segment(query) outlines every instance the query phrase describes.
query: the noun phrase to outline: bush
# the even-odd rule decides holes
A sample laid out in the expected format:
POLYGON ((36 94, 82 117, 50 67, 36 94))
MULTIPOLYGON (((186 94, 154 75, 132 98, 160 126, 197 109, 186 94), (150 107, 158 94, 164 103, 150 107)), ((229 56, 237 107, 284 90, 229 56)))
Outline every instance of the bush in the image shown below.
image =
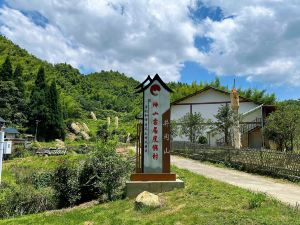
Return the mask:
POLYGON ((207 144, 208 142, 206 137, 204 136, 200 136, 198 139, 198 143, 201 144, 207 144))
POLYGON ((35 187, 36 188, 40 188, 47 187, 51 186, 53 178, 53 174, 52 171, 32 171, 30 168, 26 167, 14 167, 13 170, 15 175, 16 183, 23 185, 21 184, 31 185, 35 187))
POLYGON ((12 154, 8 156, 8 159, 18 158, 22 158, 34 155, 34 152, 28 149, 26 149, 22 146, 17 146, 12 150, 12 154))
POLYGON ((58 167, 54 172, 53 181, 54 195, 57 200, 57 207, 60 208, 67 207, 75 205, 80 198, 79 188, 78 183, 78 173, 77 169, 72 168, 65 160, 63 164, 58 167))
POLYGON ((125 181, 129 174, 130 168, 130 164, 125 159, 120 156, 116 154, 114 146, 110 145, 104 145, 102 144, 95 150, 85 162, 80 172, 79 180, 81 196, 81 202, 90 201, 90 200, 98 198, 102 201, 108 200, 112 200, 122 196, 125 181))
POLYGON ((261 204, 265 201, 266 197, 266 195, 261 193, 257 193, 249 200, 248 204, 248 208, 251 209, 257 208, 261 206, 261 204))
POLYGON ((53 197, 53 190, 50 188, 36 189, 31 186, 26 186, 22 187, 18 186, 16 187, 11 187, 7 193, 6 192, 5 198, 1 199, 0 204, 0 218, 4 218, 23 215, 28 214, 41 212, 46 210, 50 210, 55 208, 55 200, 53 197))
POLYGON ((110 137, 111 136, 111 132, 110 132, 107 124, 103 124, 99 126, 97 132, 97 136, 106 142, 107 142, 107 141, 110 137))
POLYGON ((40 172, 36 172, 32 173, 31 179, 30 180, 32 185, 36 188, 50 187, 52 184, 54 176, 52 172, 53 171, 44 171, 40 172))

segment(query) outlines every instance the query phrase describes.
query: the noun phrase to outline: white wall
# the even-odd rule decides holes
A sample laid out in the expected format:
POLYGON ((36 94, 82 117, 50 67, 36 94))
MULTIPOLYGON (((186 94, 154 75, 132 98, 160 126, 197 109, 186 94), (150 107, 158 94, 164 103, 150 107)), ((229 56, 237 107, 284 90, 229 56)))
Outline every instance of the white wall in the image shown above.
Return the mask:
POLYGON ((185 115, 190 112, 190 106, 188 105, 172 105, 171 108, 171 120, 177 120, 181 118, 185 115))
POLYGON ((252 102, 240 102, 240 104, 239 113, 243 114, 244 113, 250 111, 250 110, 255 108, 259 106, 259 105, 252 102))
MULTIPOLYGON (((226 102, 226 101, 230 102, 230 95, 228 94, 222 93, 212 89, 209 89, 205 91, 193 96, 178 103, 179 104, 186 103, 184 104, 193 103, 198 103, 219 102, 226 102)), ((192 104, 192 113, 201 113, 202 117, 207 120, 207 119, 211 119, 212 121, 216 121, 215 117, 214 117, 217 113, 219 108, 226 103, 220 103, 216 104, 192 104)), ((190 105, 171 105, 171 120, 177 120, 181 118, 185 115, 190 112, 190 105)), ((240 106, 239 113, 244 113, 258 106, 258 105, 252 102, 240 102, 240 106)), ((223 136, 220 134, 215 134, 214 136, 210 136, 211 141, 211 145, 215 146, 218 139, 223 136)), ((188 141, 187 137, 173 137, 173 140, 182 141, 188 141)), ((244 121, 249 122, 255 120, 251 118, 254 115, 249 116, 250 121, 246 116, 244 121)), ((208 134, 203 135, 207 136, 208 134)))
POLYGON ((223 137, 223 134, 215 132, 211 133, 208 133, 208 144, 211 146, 217 146, 217 140, 218 140, 223 137))
POLYGON ((260 107, 255 110, 251 111, 251 112, 244 115, 243 116, 242 121, 245 122, 251 122, 255 120, 257 118, 262 118, 262 108, 260 107))

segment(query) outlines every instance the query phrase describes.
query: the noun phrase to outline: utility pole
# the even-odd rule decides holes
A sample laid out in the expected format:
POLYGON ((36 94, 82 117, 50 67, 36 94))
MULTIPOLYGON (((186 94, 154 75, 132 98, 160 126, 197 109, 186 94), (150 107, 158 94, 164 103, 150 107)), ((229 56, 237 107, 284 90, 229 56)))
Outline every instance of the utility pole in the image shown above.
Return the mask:
POLYGON ((38 128, 38 124, 40 121, 41 120, 36 120, 36 124, 35 137, 35 142, 37 142, 37 136, 38 128))

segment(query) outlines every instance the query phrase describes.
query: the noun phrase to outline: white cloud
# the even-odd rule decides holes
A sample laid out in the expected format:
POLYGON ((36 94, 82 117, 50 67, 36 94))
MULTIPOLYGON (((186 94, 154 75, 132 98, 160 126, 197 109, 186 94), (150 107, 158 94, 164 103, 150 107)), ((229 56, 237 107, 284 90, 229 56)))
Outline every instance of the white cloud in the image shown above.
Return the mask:
POLYGON ((13 0, 8 2, 10 8, 1 9, 0 21, 6 25, 1 26, 1 32, 11 39, 37 56, 52 62, 66 61, 77 67, 82 66, 96 70, 107 69, 118 70, 141 80, 148 74, 160 73, 167 81, 179 80, 181 69, 185 60, 193 59, 199 52, 194 45, 194 37, 197 30, 188 15, 189 0, 161 2, 157 1, 128 0, 104 1, 93 0, 85 1, 45 1, 35 0, 29 1, 13 0), (17 10, 27 10, 38 11, 48 19, 49 24, 44 28, 36 25, 17 10), (24 35, 23 29, 27 29, 30 34, 24 35), (25 24, 27 26, 20 26, 20 22, 25 24))
POLYGON ((41 58, 55 63, 65 61, 78 68, 82 66, 96 70, 118 70, 141 80, 148 74, 160 73, 167 81, 180 80, 180 71, 186 61, 196 61, 209 70, 220 75, 231 75, 244 76, 250 81, 262 81, 271 84, 287 84, 291 86, 300 86, 300 2, 289 0, 256 0, 240 1, 218 0, 202 0, 208 6, 219 6, 227 19, 216 21, 206 19, 196 23, 189 15, 188 7, 197 7, 196 0, 167 0, 163 1, 153 0, 79 0, 75 1, 59 0, 42 1, 38 0, 7 0, 8 7, 0 8, 0 32, 21 46, 41 58), (48 19, 48 23, 45 27, 39 26, 22 14, 19 10, 37 11, 48 19), (208 51, 202 52, 195 47, 195 39, 196 35, 206 37, 212 42, 208 51))
POLYGON ((213 39, 210 51, 198 60, 204 66, 220 75, 233 74, 241 76, 246 76, 248 80, 267 81, 271 84, 287 84, 291 86, 300 86, 300 16, 299 12, 300 8, 300 2, 292 1, 211 1, 206 3, 220 6, 224 10, 225 16, 234 16, 221 21, 212 21, 208 19, 201 24, 203 30, 202 35, 213 39))

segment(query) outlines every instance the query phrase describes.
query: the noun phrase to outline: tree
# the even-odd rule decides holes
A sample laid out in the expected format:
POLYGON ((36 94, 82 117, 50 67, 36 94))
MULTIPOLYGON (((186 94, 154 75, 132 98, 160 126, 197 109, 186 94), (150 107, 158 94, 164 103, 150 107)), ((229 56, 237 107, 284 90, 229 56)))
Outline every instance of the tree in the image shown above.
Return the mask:
POLYGON ((214 86, 218 88, 221 86, 220 82, 220 78, 218 77, 216 77, 214 82, 213 83, 214 86))
POLYGON ((230 129, 231 127, 234 123, 233 112, 230 107, 229 104, 227 104, 222 106, 218 109, 218 113, 215 115, 216 121, 214 125, 214 126, 216 129, 224 134, 225 144, 228 145, 229 145, 229 139, 230 129))
POLYGON ((23 98, 25 94, 25 87, 23 79, 22 70, 22 68, 20 64, 18 64, 13 74, 13 78, 15 82, 16 87, 18 88, 22 96, 23 98))
POLYGON ((30 98, 29 109, 30 109, 28 117, 29 117, 29 126, 31 131, 34 132, 36 127, 36 121, 39 121, 38 133, 37 134, 38 139, 45 140, 48 132, 47 131, 48 109, 47 100, 46 102, 47 90, 47 85, 45 79, 45 75, 44 68, 40 66, 35 83, 35 85, 32 90, 30 98))
POLYGON ((22 97, 20 92, 13 82, 11 81, 4 81, 0 82, 0 115, 11 124, 16 125, 22 126, 26 121, 26 117, 24 112, 26 111, 26 105, 25 101, 22 97))
POLYGON ((1 67, 0 74, 0 79, 4 81, 7 81, 12 79, 13 72, 12 67, 10 60, 9 56, 8 58, 7 56, 4 62, 1 67))
POLYGON ((65 128, 61 106, 59 99, 59 95, 57 90, 56 88, 56 84, 57 83, 53 82, 52 83, 47 94, 48 112, 48 119, 46 122, 47 129, 48 131, 48 136, 45 138, 48 140, 60 139, 64 139, 65 135, 64 128, 65 128))
POLYGON ((176 120, 171 120, 170 128, 171 140, 173 140, 173 138, 179 135, 179 128, 178 124, 176 120))
POLYGON ((180 119, 179 118, 180 130, 181 135, 184 135, 188 137, 190 142, 194 143, 197 142, 199 137, 202 136, 204 130, 206 125, 205 126, 205 121, 201 115, 200 113, 187 113, 185 116, 180 119))
POLYGON ((108 128, 108 126, 105 122, 105 124, 100 125, 97 131, 97 136, 101 138, 103 140, 105 141, 103 142, 107 142, 107 141, 111 135, 111 134, 108 128))
POLYGON ((268 116, 264 132, 267 138, 276 142, 281 150, 284 148, 293 152, 296 138, 300 136, 300 106, 296 104, 285 105, 279 106, 277 110, 268 116))
POLYGON ((24 82, 22 77, 17 77, 19 78, 16 78, 15 82, 15 86, 17 87, 20 92, 22 98, 25 98, 25 87, 24 82))
POLYGON ((12 77, 15 81, 17 79, 15 78, 22 77, 22 71, 23 73, 22 68, 20 64, 18 64, 15 69, 12 77))

